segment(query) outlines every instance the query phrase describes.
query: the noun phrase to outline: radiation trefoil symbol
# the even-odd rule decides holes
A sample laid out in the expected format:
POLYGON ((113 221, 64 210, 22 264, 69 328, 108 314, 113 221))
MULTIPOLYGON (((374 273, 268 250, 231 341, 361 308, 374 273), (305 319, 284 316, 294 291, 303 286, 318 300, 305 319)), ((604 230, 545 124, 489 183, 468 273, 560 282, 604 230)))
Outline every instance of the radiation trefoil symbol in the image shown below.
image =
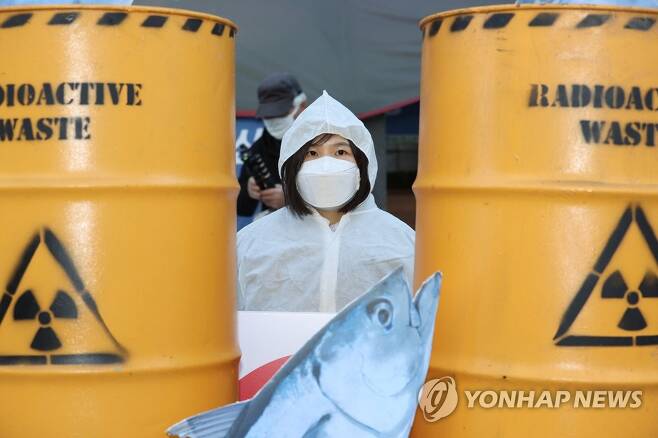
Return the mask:
POLYGON ((0 366, 15 365, 102 365, 123 363, 126 358, 126 351, 113 336, 102 317, 96 302, 86 287, 65 247, 50 229, 46 228, 33 236, 23 252, 7 284, 5 292, 0 299, 0 366), (29 275, 30 268, 39 263, 43 266, 50 267, 50 276, 44 281, 41 267, 33 268, 39 272, 29 275), (35 254, 40 254, 39 261, 35 261, 35 254))
POLYGON ((658 264, 658 239, 643 209, 639 206, 629 206, 624 212, 591 271, 587 276, 565 312, 553 340, 557 346, 584 347, 613 347, 658 345, 658 324, 650 325, 643 310, 651 306, 654 310, 658 305, 658 277, 655 269, 658 264), (623 303, 623 310, 615 317, 613 329, 618 330, 621 334, 611 335, 572 333, 574 324, 590 302, 599 297, 602 303, 623 303), (636 262, 644 272, 640 280, 634 283, 628 280, 622 269, 611 268, 610 263, 634 224, 638 227, 649 259, 643 266, 640 256, 636 262), (600 283, 600 295, 596 298, 592 293, 600 283))

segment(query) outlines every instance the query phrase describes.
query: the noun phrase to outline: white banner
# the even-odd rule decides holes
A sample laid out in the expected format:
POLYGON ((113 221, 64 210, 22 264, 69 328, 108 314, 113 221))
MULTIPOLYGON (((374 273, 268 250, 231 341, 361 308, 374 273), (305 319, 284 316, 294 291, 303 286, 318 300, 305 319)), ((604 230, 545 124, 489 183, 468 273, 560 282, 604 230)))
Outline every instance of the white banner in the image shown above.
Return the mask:
POLYGON ((238 311, 238 329, 239 343, 242 354, 239 373, 240 381, 240 399, 251 398, 285 362, 287 358, 296 352, 320 329, 336 315, 332 313, 280 312, 238 311))

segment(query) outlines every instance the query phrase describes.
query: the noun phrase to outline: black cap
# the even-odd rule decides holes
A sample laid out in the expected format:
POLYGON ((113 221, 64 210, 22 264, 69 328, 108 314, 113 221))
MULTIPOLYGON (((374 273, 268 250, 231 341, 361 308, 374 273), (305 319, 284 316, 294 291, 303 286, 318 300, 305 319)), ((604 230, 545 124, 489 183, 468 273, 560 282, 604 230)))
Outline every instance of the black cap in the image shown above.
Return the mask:
POLYGON ((258 88, 258 98, 259 104, 256 112, 256 116, 262 118, 273 118, 286 116, 292 108, 294 98, 303 92, 296 78, 288 73, 273 73, 266 77, 261 83, 258 88))

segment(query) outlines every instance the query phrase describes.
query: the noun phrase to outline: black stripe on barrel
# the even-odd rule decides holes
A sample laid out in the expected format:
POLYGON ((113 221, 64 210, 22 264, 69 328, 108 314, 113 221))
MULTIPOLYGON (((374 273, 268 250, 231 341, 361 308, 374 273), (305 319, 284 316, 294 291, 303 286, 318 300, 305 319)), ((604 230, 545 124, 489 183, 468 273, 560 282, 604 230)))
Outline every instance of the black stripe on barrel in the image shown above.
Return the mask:
POLYGON ((154 28, 162 28, 165 24, 167 20, 167 16, 155 15, 150 15, 142 22, 141 26, 143 27, 154 28))
POLYGON ((466 29, 470 23, 473 17, 473 15, 464 15, 460 16, 457 16, 454 20, 451 26, 450 31, 453 32, 457 32, 462 31, 466 29))
POLYGON ((197 32, 201 26, 202 25, 202 21, 201 19, 189 18, 191 19, 187 19, 182 28, 183 30, 191 32, 197 32))
POLYGON ((625 26, 626 29, 630 29, 646 31, 650 29, 654 25, 656 20, 650 17, 633 17, 625 26))
POLYGON ((434 21, 430 24, 429 31, 428 33, 429 37, 434 37, 439 31, 442 23, 442 19, 438 19, 434 21))
POLYGON ((9 28, 22 26, 26 24, 32 16, 31 12, 13 15, 8 18, 2 23, 1 28, 9 28))
POLYGON ((72 23, 76 20, 79 15, 79 12, 65 12, 61 13, 54 14, 50 21, 49 20, 48 25, 68 25, 72 23))
POLYGON ((213 35, 222 36, 224 32, 225 28, 225 24, 221 23, 216 23, 213 27, 212 31, 211 32, 213 35))
POLYGON ((234 28, 230 28, 229 36, 230 38, 234 38, 236 32, 234 28))
POLYGON ((486 29, 498 29, 503 28, 509 24, 514 15, 513 13, 495 13, 490 16, 485 22, 483 27, 486 29))
POLYGON ((529 22, 528 26, 533 27, 546 27, 553 26, 560 14, 554 13, 543 12, 538 14, 529 22))
POLYGON ((127 13, 119 12, 110 12, 103 14, 96 24, 104 26, 116 26, 120 24, 124 21, 127 16, 127 13))
POLYGON ((607 14, 589 14, 577 24, 577 28, 585 28, 601 26, 610 19, 611 15, 607 14))

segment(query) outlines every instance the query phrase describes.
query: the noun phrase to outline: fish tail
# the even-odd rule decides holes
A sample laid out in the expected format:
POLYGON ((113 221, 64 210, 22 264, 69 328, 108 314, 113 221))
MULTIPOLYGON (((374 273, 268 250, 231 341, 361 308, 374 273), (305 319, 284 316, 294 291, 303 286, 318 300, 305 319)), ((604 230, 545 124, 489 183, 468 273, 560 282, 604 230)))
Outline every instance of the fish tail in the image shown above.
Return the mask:
POLYGON ((247 406, 248 402, 239 402, 223 407, 211 410, 185 419, 169 428, 166 433, 171 437, 188 438, 229 438, 228 433, 241 412, 247 406))

